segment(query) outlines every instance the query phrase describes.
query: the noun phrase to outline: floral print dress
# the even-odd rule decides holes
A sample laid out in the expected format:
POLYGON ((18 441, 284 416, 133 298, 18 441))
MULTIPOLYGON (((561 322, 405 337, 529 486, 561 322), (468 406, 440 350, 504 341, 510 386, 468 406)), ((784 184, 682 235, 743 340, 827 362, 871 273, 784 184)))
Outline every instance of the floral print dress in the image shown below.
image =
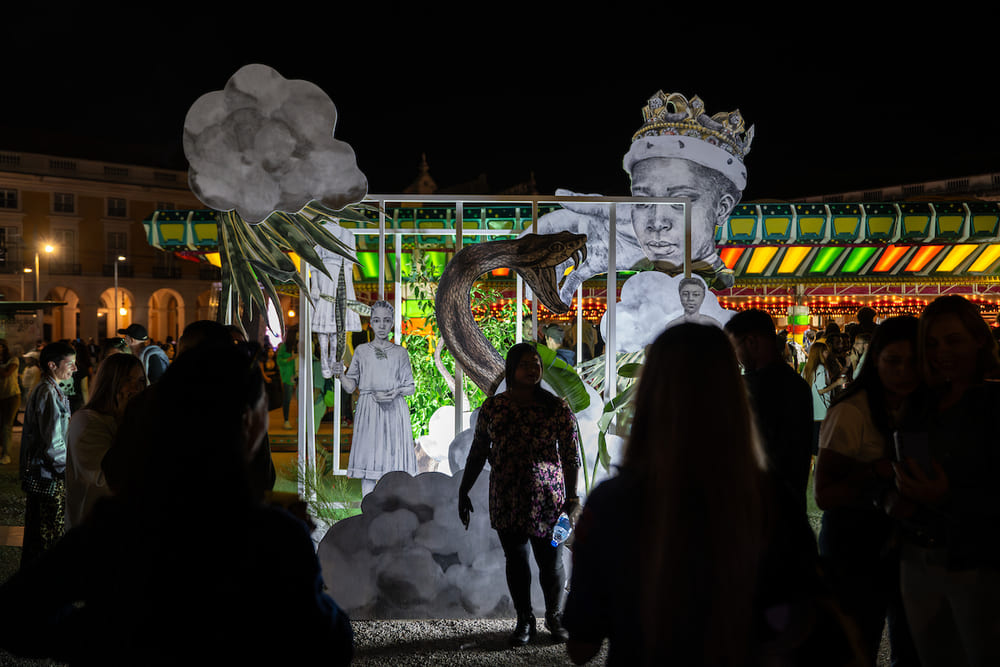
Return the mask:
POLYGON ((489 497, 491 525, 495 530, 521 533, 536 537, 548 536, 559 516, 566 497, 563 469, 567 466, 576 468, 580 466, 576 420, 569 406, 560 399, 554 407, 538 403, 519 405, 504 392, 486 399, 479 411, 472 448, 485 454, 491 466, 489 497))

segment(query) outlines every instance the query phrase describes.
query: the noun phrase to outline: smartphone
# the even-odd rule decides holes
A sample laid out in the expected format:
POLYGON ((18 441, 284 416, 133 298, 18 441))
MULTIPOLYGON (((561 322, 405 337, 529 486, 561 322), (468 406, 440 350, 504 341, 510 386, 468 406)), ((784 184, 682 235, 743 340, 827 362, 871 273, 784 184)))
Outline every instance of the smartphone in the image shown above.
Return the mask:
POLYGON ((933 476, 929 444, 926 433, 911 431, 895 431, 893 435, 897 461, 902 461, 906 458, 913 458, 921 468, 925 475, 933 476))

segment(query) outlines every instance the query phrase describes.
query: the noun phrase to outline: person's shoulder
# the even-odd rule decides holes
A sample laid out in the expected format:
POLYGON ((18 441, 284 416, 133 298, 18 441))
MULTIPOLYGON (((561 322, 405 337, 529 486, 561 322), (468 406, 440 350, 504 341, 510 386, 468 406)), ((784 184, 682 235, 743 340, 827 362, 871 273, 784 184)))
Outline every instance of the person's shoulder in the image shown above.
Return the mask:
POLYGON ((784 361, 778 362, 781 367, 781 376, 788 386, 796 389, 808 392, 810 386, 803 376, 790 365, 784 361))
POLYGON ((842 397, 831 405, 828 409, 827 414, 827 418, 833 420, 838 418, 849 417, 866 414, 869 410, 867 392, 862 389, 842 397))

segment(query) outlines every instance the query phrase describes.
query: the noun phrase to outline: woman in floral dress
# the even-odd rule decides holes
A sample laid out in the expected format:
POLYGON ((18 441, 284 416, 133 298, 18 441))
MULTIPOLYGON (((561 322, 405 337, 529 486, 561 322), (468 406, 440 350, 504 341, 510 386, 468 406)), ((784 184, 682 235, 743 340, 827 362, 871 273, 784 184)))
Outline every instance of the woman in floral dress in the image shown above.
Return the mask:
POLYGON ((573 412, 565 402, 541 387, 542 365, 539 355, 530 343, 520 343, 510 348, 506 360, 506 390, 486 399, 479 411, 474 438, 459 491, 459 516, 467 529, 472 508, 468 494, 487 461, 491 464, 489 502, 491 525, 497 532, 506 557, 506 576, 511 598, 517 614, 517 625, 509 641, 514 645, 524 645, 535 633, 535 619, 531 604, 528 544, 534 554, 546 607, 545 624, 554 639, 565 641, 567 636, 561 624, 561 600, 565 582, 562 546, 553 547, 550 542, 553 527, 562 511, 574 517, 579 507, 576 487, 579 464, 577 425, 573 412))

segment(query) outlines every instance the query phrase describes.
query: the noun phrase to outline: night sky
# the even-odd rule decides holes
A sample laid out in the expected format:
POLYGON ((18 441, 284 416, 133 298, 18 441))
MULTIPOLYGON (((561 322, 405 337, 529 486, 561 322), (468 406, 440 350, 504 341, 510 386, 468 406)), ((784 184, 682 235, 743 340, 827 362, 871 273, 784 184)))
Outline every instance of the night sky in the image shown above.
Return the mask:
POLYGON ((5 21, 4 72, 0 102, 0 148, 186 170, 181 138, 185 114, 198 95, 220 89, 243 64, 264 63, 290 79, 307 79, 325 90, 340 111, 335 135, 353 146, 372 193, 398 193, 414 179, 424 153, 441 188, 486 176, 491 193, 534 176, 541 195, 562 187, 588 193, 628 195, 628 180, 620 165, 647 99, 658 90, 701 96, 709 113, 739 109, 757 134, 747 161, 749 183, 743 200, 784 199, 1000 171, 1000 136, 992 122, 1000 100, 991 43, 964 32, 939 36, 918 26, 794 30, 770 25, 719 24, 666 38, 669 28, 642 28, 643 20, 630 19, 628 30, 617 30, 600 16, 579 28, 568 28, 566 16, 471 22, 467 16, 380 16, 341 17, 203 16, 182 13, 155 17, 141 10, 106 18, 78 11, 51 12, 25 10, 5 21))

